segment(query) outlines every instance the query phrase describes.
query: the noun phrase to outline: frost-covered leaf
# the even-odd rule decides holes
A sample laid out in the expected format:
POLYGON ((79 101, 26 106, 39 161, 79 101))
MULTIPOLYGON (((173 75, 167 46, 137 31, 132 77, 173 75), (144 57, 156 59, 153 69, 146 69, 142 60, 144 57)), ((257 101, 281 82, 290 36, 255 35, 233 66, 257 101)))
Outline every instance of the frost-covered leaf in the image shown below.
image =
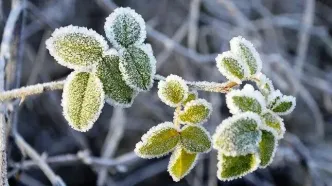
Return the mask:
POLYGON ((103 59, 98 65, 96 72, 97 75, 100 79, 103 84, 103 88, 105 93, 106 102, 114 106, 126 107, 130 107, 133 101, 137 94, 137 92, 128 86, 122 78, 121 73, 119 69, 119 56, 115 50, 110 50, 106 52, 105 51, 103 59))
POLYGON ((171 176, 172 176, 173 180, 177 182, 179 181, 189 173, 195 165, 198 158, 198 154, 194 153, 189 153, 182 148, 181 147, 177 147, 179 148, 176 148, 171 157, 170 160, 168 167, 168 171, 171 176))
POLYGON ((219 161, 217 165, 218 169, 217 173, 217 177, 222 181, 230 181, 234 179, 240 178, 256 170, 258 167, 260 163, 259 155, 255 153, 241 156, 238 156, 234 157, 225 155, 219 152, 218 157, 219 161))
POLYGON ((116 8, 110 16, 106 18, 106 21, 104 27, 105 32, 107 37, 110 41, 114 47, 118 48, 123 47, 128 47, 132 45, 139 45, 143 43, 146 37, 146 28, 145 23, 142 16, 137 13, 132 9, 128 8, 116 8))
POLYGON ((160 81, 158 85, 158 95, 161 100, 162 101, 166 104, 172 107, 175 107, 181 104, 181 102, 185 100, 187 98, 188 94, 188 87, 185 82, 182 78, 176 75, 168 75, 165 81, 160 81))
POLYGON ((229 109, 232 114, 237 114, 237 113, 249 111, 254 112, 259 114, 263 111, 265 110, 266 105, 264 97, 259 91, 255 90, 254 89, 251 85, 247 84, 246 84, 242 90, 233 90, 226 94, 226 102, 229 109))
POLYGON ((135 152, 139 157, 144 158, 151 158, 160 157, 166 155, 170 152, 174 150, 180 140, 180 135, 176 128, 175 128, 173 123, 169 122, 165 122, 151 128, 147 133, 143 135, 141 140, 143 140, 136 144, 135 152))
POLYGON ((219 54, 216 58, 217 67, 221 74, 225 76, 228 80, 233 81, 239 84, 241 84, 242 80, 245 76, 245 73, 244 68, 240 61, 241 60, 234 55, 234 54, 229 51, 225 52, 221 53, 223 54, 219 54))
POLYGON ((187 98, 184 100, 182 104, 184 105, 193 100, 194 100, 198 99, 198 95, 197 91, 190 91, 188 94, 187 98))
POLYGON ((122 49, 120 52, 120 63, 119 68, 127 85, 134 89, 138 91, 147 91, 152 87, 153 83, 153 78, 156 72, 156 61, 152 51, 151 45, 147 44, 144 44, 139 46, 131 46, 126 49, 122 49))
POLYGON ((85 72, 72 72, 68 77, 66 82, 64 86, 62 98, 63 113, 65 118, 73 129, 84 132, 90 129, 94 123, 98 118, 100 114, 104 104, 104 94, 103 87, 101 82, 97 76, 91 73, 85 72))
POLYGON ((209 117, 211 114, 212 110, 212 106, 210 103, 203 99, 196 99, 198 100, 193 100, 186 104, 183 111, 181 111, 178 115, 179 121, 182 123, 192 125, 201 124, 205 122, 209 117))
POLYGON ((211 147, 211 141, 210 134, 202 127, 198 126, 194 126, 186 125, 188 126, 184 126, 181 131, 181 143, 183 148, 187 151, 191 153, 201 153, 210 151, 211 147))
POLYGON ((260 72, 262 68, 262 62, 260 57, 258 53, 251 42, 250 42, 241 36, 239 36, 232 39, 231 38, 230 44, 231 52, 235 54, 234 55, 239 57, 241 61, 243 61, 244 64, 246 68, 247 73, 246 74, 247 76, 251 76, 256 74, 260 72))
POLYGON ((263 95, 267 95, 271 94, 274 90, 274 87, 271 80, 270 79, 266 77, 267 76, 261 73, 260 72, 257 76, 258 81, 256 81, 257 86, 262 93, 263 95))
POLYGON ((217 150, 228 156, 233 156, 244 155, 257 152, 258 145, 261 138, 261 132, 259 128, 262 123, 261 118, 257 114, 250 112, 238 114, 224 120, 217 128, 215 133, 213 136, 213 147, 217 150))
POLYGON ((49 51, 51 55, 55 58, 58 63, 69 68, 74 69, 79 69, 81 70, 88 69, 102 60, 102 52, 108 49, 107 43, 103 37, 91 29, 88 29, 84 27, 80 27, 69 25, 70 26, 62 27, 57 29, 53 32, 51 37, 46 42, 46 47, 49 51))
POLYGON ((279 115, 285 115, 289 114, 295 109, 296 103, 296 98, 292 96, 288 96, 284 95, 278 99, 275 103, 271 109, 274 112, 279 115))
POLYGON ((282 92, 281 94, 280 90, 276 90, 272 92, 268 95, 267 100, 267 106, 269 109, 273 108, 273 107, 276 103, 282 96, 282 92))
POLYGON ((267 167, 268 165, 272 163, 277 147, 277 140, 274 134, 268 131, 264 130, 262 130, 262 138, 260 143, 259 144, 259 151, 261 163, 260 162, 260 167, 263 168, 267 167))
POLYGON ((270 111, 265 112, 267 113, 262 114, 263 128, 269 128, 271 130, 275 131, 277 138, 279 139, 283 138, 283 136, 286 130, 284 124, 283 119, 281 118, 277 115, 270 111))

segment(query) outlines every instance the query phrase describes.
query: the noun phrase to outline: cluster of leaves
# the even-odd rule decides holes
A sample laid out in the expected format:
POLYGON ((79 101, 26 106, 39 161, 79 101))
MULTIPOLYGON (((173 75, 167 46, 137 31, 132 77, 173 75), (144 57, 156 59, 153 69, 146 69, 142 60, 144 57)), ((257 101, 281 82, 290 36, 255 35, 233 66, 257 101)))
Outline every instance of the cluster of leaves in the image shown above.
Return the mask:
POLYGON ((252 85, 246 84, 242 90, 233 90, 226 94, 226 102, 229 109, 233 116, 224 120, 217 128, 213 137, 213 148, 218 151, 218 170, 217 175, 220 180, 230 180, 241 177, 260 168, 266 168, 272 161, 278 144, 278 140, 282 139, 285 132, 283 120, 280 116, 288 114, 294 110, 295 106, 295 98, 291 96, 282 95, 279 90, 275 90, 271 81, 264 75, 260 71, 262 67, 260 57, 252 44, 248 41, 241 37, 237 37, 230 40, 231 50, 223 53, 216 58, 218 68, 222 74, 231 80, 241 84, 243 80, 251 80, 255 82, 260 91, 254 89, 252 85))
POLYGON ((55 30, 50 38, 46 42, 46 46, 50 53, 56 60, 60 64, 74 70, 68 77, 64 87, 62 99, 63 113, 72 128, 79 131, 86 131, 90 129, 100 114, 105 101, 113 106, 130 107, 137 94, 142 91, 147 91, 152 87, 156 61, 150 45, 143 43, 146 37, 145 23, 142 17, 133 10, 129 8, 118 8, 107 18, 104 27, 106 35, 108 39, 114 48, 110 49, 104 37, 92 30, 83 27, 71 26, 63 27, 55 30))
POLYGON ((175 121, 162 123, 152 128, 142 137, 142 141, 136 144, 135 153, 142 158, 157 158, 166 155, 171 152, 173 152, 168 166, 168 170, 174 181, 178 181, 188 174, 193 167, 194 167, 200 153, 206 153, 210 151, 212 145, 209 132, 203 127, 201 126, 210 116, 212 109, 211 104, 203 99, 199 99, 196 91, 190 91, 184 80, 180 77, 175 75, 169 75, 164 81, 160 81, 158 85, 158 96, 163 102, 171 107, 175 107, 174 120, 175 121))

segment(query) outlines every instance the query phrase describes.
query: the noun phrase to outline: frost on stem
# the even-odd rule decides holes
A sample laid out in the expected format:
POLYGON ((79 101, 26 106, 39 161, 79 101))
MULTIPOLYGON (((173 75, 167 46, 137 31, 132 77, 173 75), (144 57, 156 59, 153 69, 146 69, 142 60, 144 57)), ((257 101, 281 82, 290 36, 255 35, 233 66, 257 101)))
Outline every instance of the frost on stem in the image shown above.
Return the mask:
POLYGON ((85 72, 72 72, 68 77, 66 82, 64 86, 62 98, 63 113, 65 118, 69 123, 72 128, 79 131, 84 132, 90 129, 99 116, 103 107, 104 103, 104 93, 102 84, 98 77, 91 73, 85 72))
POLYGON ((227 106, 232 114, 237 114, 237 113, 249 111, 254 112, 259 114, 263 111, 265 110, 266 106, 265 100, 263 95, 259 91, 255 90, 254 89, 251 85, 247 84, 246 84, 242 90, 233 90, 230 92, 226 94, 226 100, 227 106))
POLYGON ((211 149, 211 139, 210 135, 206 129, 200 126, 191 126, 187 125, 182 128, 181 133, 181 144, 184 149, 190 153, 206 153, 210 151, 211 149))
POLYGON ((179 113, 178 116, 180 122, 184 124, 195 125, 201 124, 207 121, 207 120, 210 116, 212 111, 212 106, 210 103, 203 99, 196 99, 198 100, 193 100, 189 102, 184 106, 184 110, 179 113))
POLYGON ((178 146, 173 153, 170 159, 170 161, 168 165, 168 171, 174 181, 178 182, 179 181, 189 173, 195 165, 199 156, 198 154, 194 153, 189 153, 179 146, 178 146))
POLYGON ((122 75, 119 69, 119 55, 115 50, 111 49, 103 54, 103 59, 98 65, 96 71, 97 76, 98 76, 103 84, 103 88, 105 93, 106 102, 113 106, 117 106, 126 108, 131 106, 138 92, 128 86, 122 78, 122 75))
POLYGON ((260 72, 262 68, 262 62, 260 57, 253 44, 241 36, 239 36, 231 39, 230 44, 231 51, 234 55, 239 57, 242 62, 243 60, 244 65, 246 68, 246 76, 252 76, 260 72))
POLYGON ((166 104, 172 107, 176 107, 178 106, 187 98, 188 94, 188 87, 185 82, 182 78, 176 75, 169 75, 166 79, 165 81, 160 81, 158 84, 158 95, 161 100, 162 101, 166 104))
POLYGON ((120 49, 120 63, 119 68, 123 77, 123 79, 127 85, 137 91, 148 91, 153 85, 153 79, 156 72, 156 60, 153 55, 152 46, 148 44, 144 44, 139 46, 131 46, 125 49, 120 49))
POLYGON ((261 160, 260 165, 261 168, 265 168, 272 163, 275 153, 277 148, 278 142, 275 135, 272 133, 268 131, 264 130, 262 130, 262 138, 259 144, 259 148, 260 160, 261 160))
POLYGON ((228 80, 233 81, 239 84, 241 84, 243 78, 244 80, 245 76, 245 70, 242 64, 241 63, 239 58, 229 51, 225 52, 221 53, 223 54, 219 54, 216 58, 217 67, 221 74, 225 76, 228 80))
POLYGON ((146 27, 143 18, 132 9, 128 8, 116 8, 110 16, 106 18, 106 21, 104 27, 107 38, 109 39, 113 46, 117 48, 124 47, 126 48, 132 45, 139 45, 143 43, 146 37, 146 27))
POLYGON ((257 153, 247 154, 247 155, 232 157, 234 156, 228 156, 224 154, 219 152, 218 157, 219 161, 217 165, 218 169, 217 176, 221 181, 230 181, 235 179, 240 178, 256 170, 258 167, 260 163, 259 155, 257 153))
POLYGON ((180 140, 180 135, 178 131, 175 127, 173 123, 169 122, 165 122, 151 128, 147 133, 142 136, 142 141, 136 144, 135 150, 134 150, 137 155, 142 158, 157 158, 166 155, 170 152, 174 150, 180 140))
POLYGON ((85 28, 86 27, 80 27, 69 25, 69 26, 56 29, 53 33, 51 37, 46 42, 46 47, 49 51, 51 55, 55 58, 58 63, 69 68, 74 69, 85 70, 90 68, 95 65, 102 60, 102 52, 108 49, 107 43, 102 36, 95 32, 94 30, 85 28))
POLYGON ((213 136, 213 146, 215 149, 228 156, 234 156, 245 155, 257 152, 257 148, 260 140, 261 140, 261 132, 259 128, 262 124, 260 117, 256 114, 251 112, 247 112, 236 115, 224 120, 217 128, 215 133, 213 136))

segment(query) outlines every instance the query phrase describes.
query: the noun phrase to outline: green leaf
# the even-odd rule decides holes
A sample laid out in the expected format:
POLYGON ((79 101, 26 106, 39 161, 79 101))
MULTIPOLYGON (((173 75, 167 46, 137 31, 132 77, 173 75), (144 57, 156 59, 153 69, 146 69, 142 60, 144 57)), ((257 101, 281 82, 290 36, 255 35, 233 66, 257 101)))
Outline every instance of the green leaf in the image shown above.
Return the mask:
POLYGON ((94 123, 98 118, 100 114, 104 104, 104 94, 103 87, 101 82, 97 76, 91 73, 85 72, 72 72, 68 77, 66 82, 64 86, 62 98, 63 113, 65 118, 73 129, 84 132, 90 129, 94 123))
POLYGON ((267 96, 273 92, 274 91, 275 91, 274 87, 271 80, 264 75, 264 74, 261 73, 257 75, 257 79, 259 79, 255 81, 257 86, 262 93, 263 95, 267 96))
POLYGON ((280 99, 278 99, 271 110, 277 114, 280 115, 285 115, 289 114, 295 109, 296 103, 296 98, 292 96, 287 96, 283 95, 280 99))
POLYGON ((251 42, 240 36, 236 37, 235 37, 230 41, 230 45, 231 51, 235 55, 239 57, 241 61, 243 61, 246 67, 246 76, 251 76, 260 73, 260 72, 262 68, 262 62, 258 53, 251 42))
POLYGON ((212 111, 212 107, 210 103, 203 99, 199 99, 191 101, 185 105, 184 110, 179 113, 178 116, 180 122, 185 124, 194 125, 201 124, 205 122, 210 116, 212 111))
POLYGON ((110 16, 106 18, 106 21, 104 27, 105 32, 107 37, 110 41, 114 47, 118 48, 118 49, 122 47, 126 48, 132 45, 139 45, 143 43, 146 37, 146 28, 145 23, 141 15, 138 14, 133 10, 129 8, 116 8, 110 16))
POLYGON ((238 114, 224 120, 217 128, 215 133, 213 136, 213 147, 217 150, 228 156, 232 156, 245 155, 257 152, 258 145, 261 138, 261 132, 259 128, 262 122, 261 121, 259 115, 251 112, 244 113, 238 114))
POLYGON ((172 107, 176 107, 180 105, 182 101, 186 99, 188 94, 188 87, 185 82, 181 77, 174 75, 169 75, 166 79, 165 81, 160 81, 158 85, 158 95, 161 100, 162 101, 166 104, 172 107))
POLYGON ((218 70, 222 73, 221 74, 225 76, 228 80, 233 81, 241 85, 242 79, 244 79, 245 75, 244 67, 243 66, 237 57, 233 55, 234 54, 229 51, 226 52, 222 52, 224 53, 218 55, 216 59, 217 65, 218 70))
POLYGON ((260 143, 259 144, 259 151, 261 163, 260 162, 260 167, 263 168, 267 167, 268 165, 272 163, 277 147, 277 140, 274 134, 265 130, 262 130, 262 139, 260 143))
POLYGON ((126 108, 132 105, 133 101, 137 94, 137 92, 128 86, 122 78, 121 73, 119 69, 119 56, 115 50, 110 50, 105 53, 103 59, 98 65, 96 72, 97 75, 100 79, 103 84, 103 89, 105 93, 106 98, 106 102, 114 106, 118 106, 126 108))
POLYGON ((79 27, 70 25, 70 26, 58 28, 52 33, 52 37, 46 41, 46 47, 49 51, 51 55, 55 58, 58 63, 69 68, 79 70, 85 70, 90 68, 97 64, 102 60, 102 55, 103 51, 108 49, 107 43, 101 35, 90 29, 83 27, 79 27))
POLYGON ((185 105, 189 102, 193 100, 194 100, 198 99, 198 95, 197 91, 190 91, 188 94, 187 98, 183 101, 183 105, 185 105))
POLYGON ((144 158, 154 158, 163 156, 174 150, 175 146, 176 147, 180 140, 180 134, 171 122, 165 122, 151 128, 147 133, 142 136, 142 141, 136 144, 135 152, 139 157, 144 158))
POLYGON ((284 138, 283 137, 283 136, 286 130, 283 121, 283 119, 279 117, 279 116, 275 114, 270 111, 268 111, 262 115, 262 119, 264 127, 265 129, 265 127, 275 132, 278 139, 284 138))
POLYGON ((188 126, 184 126, 181 131, 181 143, 183 148, 190 153, 205 153, 210 151, 211 147, 211 140, 210 135, 203 127, 197 126, 192 126, 186 125, 188 126))
POLYGON ((156 62, 152 50, 151 45, 145 44, 137 47, 133 46, 129 47, 120 51, 121 56, 120 57, 120 63, 119 68, 122 74, 124 80, 128 86, 138 91, 147 91, 152 87, 153 83, 153 78, 155 74, 156 70, 156 62))
POLYGON ((240 178, 256 170, 257 170, 258 167, 260 163, 259 155, 256 154, 256 153, 233 157, 234 156, 228 156, 219 152, 218 157, 219 161, 217 165, 218 169, 217 173, 217 177, 222 181, 230 181, 235 179, 240 178))
POLYGON ((186 152, 183 148, 179 147, 173 152, 173 153, 170 159, 170 161, 168 167, 168 171, 171 176, 172 176, 173 180, 177 182, 179 181, 189 173, 195 165, 198 158, 198 154, 194 153, 190 153, 186 152))
POLYGON ((260 114, 263 110, 265 110, 266 105, 264 97, 259 91, 255 90, 254 89, 251 85, 247 84, 246 84, 242 90, 233 90, 226 94, 226 102, 229 109, 232 114, 236 114, 238 113, 250 111, 253 112, 260 114))

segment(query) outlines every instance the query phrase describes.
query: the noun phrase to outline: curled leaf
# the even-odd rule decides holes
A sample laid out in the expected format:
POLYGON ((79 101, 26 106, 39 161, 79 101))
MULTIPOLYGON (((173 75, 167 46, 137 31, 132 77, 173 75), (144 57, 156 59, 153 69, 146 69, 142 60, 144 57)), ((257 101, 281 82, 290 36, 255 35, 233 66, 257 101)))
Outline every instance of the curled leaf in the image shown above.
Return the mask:
POLYGON ((218 157, 219 161, 217 165, 218 169, 217 173, 217 177, 222 181, 230 181, 235 179, 240 178, 256 170, 258 167, 260 163, 259 155, 255 153, 246 155, 233 157, 234 156, 228 156, 224 154, 220 153, 219 152, 218 157))
POLYGON ((166 79, 165 81, 160 81, 158 85, 158 95, 161 100, 162 101, 166 104, 172 107, 175 107, 181 104, 181 102, 185 100, 187 98, 188 94, 188 87, 185 82, 182 78, 176 75, 169 75, 166 79))
POLYGON ((225 52, 224 52, 216 57, 217 67, 221 74, 225 76, 228 80, 233 81, 239 84, 241 84, 242 80, 245 76, 245 73, 244 68, 240 61, 241 60, 234 55, 234 54, 229 51, 225 52))
POLYGON ((105 32, 107 37, 110 41, 114 47, 119 48, 124 47, 126 48, 132 45, 139 45, 143 43, 146 37, 146 28, 144 20, 141 15, 137 14, 133 9, 127 8, 116 8, 110 16, 106 18, 106 21, 104 27, 105 32))
POLYGON ((171 157, 170 160, 168 167, 168 171, 169 173, 172 177, 174 181, 178 182, 179 181, 189 173, 195 165, 198 158, 198 154, 194 153, 190 153, 186 152, 183 148, 179 147, 177 148, 176 148, 171 157))
POLYGON ((268 130, 271 130, 275 132, 278 139, 284 138, 283 137, 283 136, 286 130, 283 121, 284 120, 277 115, 270 111, 266 112, 267 113, 262 114, 263 127, 264 129, 268 128, 268 130))
POLYGON ((156 72, 156 61, 152 51, 151 45, 147 44, 136 46, 131 46, 126 49, 122 49, 120 52, 120 63, 119 68, 123 77, 123 78, 127 85, 135 90, 140 91, 147 91, 152 87, 153 83, 153 78, 156 72))
POLYGON ((236 115, 224 120, 217 128, 215 133, 212 138, 213 140, 213 147, 217 150, 228 156, 234 156, 245 155, 257 152, 257 148, 260 140, 261 140, 261 132, 259 127, 263 124, 260 118, 257 114, 251 112, 247 112, 236 115))
POLYGON ((55 58, 58 63, 69 68, 79 70, 83 70, 88 69, 95 65, 102 60, 102 55, 103 51, 108 49, 107 43, 102 36, 95 32, 94 30, 85 28, 86 27, 80 27, 69 25, 70 26, 62 27, 57 29, 52 33, 52 37, 46 41, 46 47, 49 51, 51 55, 55 58))
POLYGON ((96 71, 97 76, 99 77, 103 84, 103 88, 105 93, 106 102, 114 106, 118 106, 126 108, 132 105, 133 101, 137 94, 137 92, 128 86, 122 78, 121 73, 119 69, 119 56, 115 50, 110 50, 106 52, 105 51, 103 59, 98 65, 96 71))
POLYGON ((199 99, 191 101, 185 105, 184 110, 179 113, 178 116, 179 119, 181 123, 192 125, 202 124, 203 123, 210 117, 212 110, 212 106, 210 103, 203 99, 199 99))
POLYGON ((242 90, 233 90, 230 92, 226 94, 226 102, 229 109, 232 114, 237 114, 237 113, 249 111, 254 112, 259 114, 263 112, 265 109, 266 105, 264 97, 259 91, 255 90, 254 89, 251 85, 247 84, 246 84, 242 90))
POLYGON ((243 60, 244 65, 246 68, 246 76, 251 76, 257 74, 261 71, 262 67, 262 62, 260 57, 253 44, 241 36, 239 36, 232 39, 231 38, 230 44, 231 52, 235 55, 239 57, 242 62, 243 60))
POLYGON ((272 163, 277 147, 278 143, 275 135, 272 133, 268 131, 264 130, 262 130, 262 139, 260 143, 259 144, 259 151, 261 163, 260 161, 260 167, 263 168, 267 167, 268 165, 272 163))
POLYGON ((90 129, 99 116, 103 107, 104 103, 104 94, 103 87, 101 82, 97 76, 91 73, 85 72, 72 72, 68 77, 63 90, 62 99, 63 113, 65 118, 69 123, 72 128, 79 131, 84 132, 90 129))
POLYGON ((210 134, 202 127, 198 126, 194 126, 186 125, 188 126, 184 126, 181 131, 181 144, 184 149, 190 153, 205 153, 210 151, 211 147, 211 141, 210 134))
POLYGON ((188 94, 187 98, 183 101, 183 105, 184 105, 193 100, 194 100, 198 99, 198 95, 197 91, 190 91, 188 94))
POLYGON ((280 99, 279 98, 273 106, 271 110, 277 114, 280 115, 285 115, 289 114, 295 109, 296 103, 296 98, 292 96, 289 96, 283 95, 280 99))
POLYGON ((151 128, 147 133, 142 136, 142 141, 136 144, 135 150, 134 150, 137 155, 142 158, 156 158, 166 155, 170 152, 174 150, 180 140, 180 134, 171 122, 165 122, 151 128))

